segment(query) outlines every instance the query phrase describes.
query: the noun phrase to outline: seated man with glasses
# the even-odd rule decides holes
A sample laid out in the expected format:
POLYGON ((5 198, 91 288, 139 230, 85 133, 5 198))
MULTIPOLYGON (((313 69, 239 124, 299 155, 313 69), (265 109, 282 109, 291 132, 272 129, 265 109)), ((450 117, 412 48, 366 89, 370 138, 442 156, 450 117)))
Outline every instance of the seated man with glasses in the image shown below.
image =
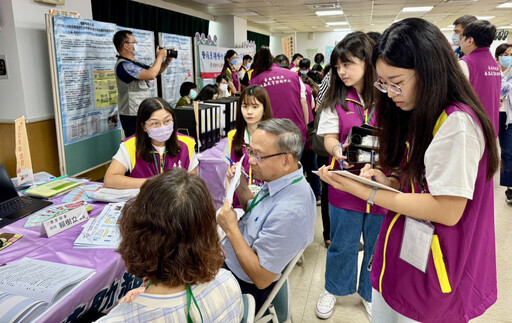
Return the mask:
POLYGON ((156 49, 156 59, 151 67, 134 60, 139 50, 136 39, 131 31, 125 30, 121 30, 116 33, 113 38, 113 42, 119 55, 117 55, 118 60, 115 66, 115 72, 118 94, 118 105, 122 127, 127 138, 135 133, 137 111, 140 105, 143 100, 152 96, 150 89, 155 78, 164 71, 173 59, 167 56, 167 48, 156 49))
MULTIPOLYGON (((236 214, 226 200, 216 220, 226 233, 226 238, 222 243, 226 256, 225 265, 236 277, 241 287, 242 293, 252 294, 256 301, 256 313, 268 296, 283 270, 296 254, 312 242, 314 233, 314 225, 316 217, 316 203, 314 195, 304 176, 302 166, 298 163, 302 147, 302 134, 296 125, 287 119, 270 119, 260 122, 252 136, 247 157, 251 165, 253 176, 265 182, 262 188, 255 196, 248 187, 246 181, 242 180, 236 191, 246 214, 238 221, 236 214)), ((232 178, 235 166, 232 166, 227 177, 232 178)))
POLYGON ((139 188, 149 178, 174 168, 182 168, 192 173, 197 173, 197 167, 199 163, 196 157, 194 149, 196 141, 191 137, 176 132, 177 127, 175 123, 176 118, 174 110, 170 107, 169 103, 161 98, 156 97, 144 100, 141 104, 137 114, 135 135, 124 140, 106 172, 104 182, 105 187, 120 189, 139 188))

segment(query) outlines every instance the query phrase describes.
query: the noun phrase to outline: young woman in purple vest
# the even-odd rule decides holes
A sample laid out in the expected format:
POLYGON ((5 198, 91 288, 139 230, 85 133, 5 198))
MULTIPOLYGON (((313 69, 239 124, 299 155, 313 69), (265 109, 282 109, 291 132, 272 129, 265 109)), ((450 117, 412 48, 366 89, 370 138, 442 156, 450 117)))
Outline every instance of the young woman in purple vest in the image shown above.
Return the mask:
POLYGON ((105 187, 124 189, 141 187, 146 180, 167 170, 178 167, 186 169, 188 172, 197 173, 198 161, 194 152, 195 140, 191 137, 176 132, 176 117, 168 102, 159 97, 145 99, 141 104, 138 110, 135 135, 127 138, 122 142, 105 175, 104 181, 105 187))
MULTIPOLYGON (((371 315, 371 295, 370 272, 367 268, 386 210, 377 206, 370 206, 362 199, 329 186, 330 245, 327 252, 325 279, 325 291, 321 293, 316 308, 316 315, 321 318, 327 318, 332 315, 337 296, 349 295, 358 292, 370 317, 371 315), (364 253, 357 290, 358 252, 362 233, 364 242, 364 253)), ((377 120, 377 113, 375 109, 375 100, 377 92, 373 85, 377 76, 372 61, 373 41, 361 31, 349 34, 337 44, 331 55, 331 73, 330 86, 322 102, 322 111, 317 132, 324 137, 324 145, 327 151, 331 153, 330 162, 333 169, 340 169, 340 162, 344 162, 344 168, 354 167, 345 161, 340 143, 346 142, 352 127, 366 125, 374 126, 377 120)))
POLYGON ((355 181, 330 173, 326 167, 319 171, 322 179, 341 190, 390 210, 383 221, 374 254, 371 271, 373 318, 379 322, 465 322, 480 315, 497 300, 497 291, 493 194, 493 176, 498 166, 498 157, 493 126, 483 107, 462 72, 446 38, 438 28, 423 19, 409 18, 396 23, 386 30, 374 50, 372 59, 377 71, 378 79, 375 85, 382 93, 378 99, 379 163, 382 170, 372 169, 367 165, 361 172, 362 176, 401 190, 403 194, 385 190, 375 190, 355 181), (392 176, 387 177, 384 172, 390 172, 392 176))
POLYGON ((236 65, 238 61, 237 53, 233 50, 229 49, 226 53, 224 59, 224 65, 220 75, 224 76, 228 81, 228 88, 232 95, 236 95, 234 94, 240 93, 239 80, 236 65))
MULTIPOLYGON (((261 181, 253 177, 252 170, 249 161, 249 157, 246 152, 246 148, 250 143, 252 134, 256 129, 258 124, 262 121, 269 119, 273 117, 272 110, 269 97, 265 89, 258 85, 253 85, 248 87, 242 92, 237 105, 235 129, 228 132, 228 143, 225 148, 224 155, 230 158, 233 162, 237 163, 245 155, 242 165, 243 169, 249 176, 246 182, 250 185, 262 185, 261 181)), ((235 192, 233 207, 238 208, 242 207, 235 192)))

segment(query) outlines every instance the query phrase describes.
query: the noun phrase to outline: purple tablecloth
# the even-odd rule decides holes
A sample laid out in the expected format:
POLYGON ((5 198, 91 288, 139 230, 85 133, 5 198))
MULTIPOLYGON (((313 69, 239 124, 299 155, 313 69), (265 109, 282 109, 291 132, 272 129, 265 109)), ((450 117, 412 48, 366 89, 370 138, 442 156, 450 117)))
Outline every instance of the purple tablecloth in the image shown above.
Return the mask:
POLYGON ((218 142, 215 146, 197 155, 199 162, 198 175, 204 180, 213 199, 213 202, 216 209, 221 207, 225 198, 225 180, 227 169, 227 164, 223 155, 223 152, 227 143, 227 137, 218 142))
MULTIPOLYGON (((118 254, 112 249, 79 249, 73 248, 73 243, 81 231, 83 223, 69 229, 50 238, 39 235, 40 227, 24 228, 27 217, 0 229, 3 232, 23 234, 22 238, 4 250, 0 251, 0 264, 10 263, 25 257, 95 269, 96 273, 90 279, 57 305, 43 317, 37 320, 43 322, 49 322, 74 321, 78 316, 83 314, 90 309, 100 312, 106 312, 113 307, 126 292, 138 285, 138 281, 134 280, 133 276, 126 273, 126 269, 124 263, 118 254)), ((90 217, 96 217, 102 210, 105 205, 104 203, 89 203, 94 208, 90 213, 90 217)), ((59 204, 63 197, 52 200, 55 204, 59 204)))

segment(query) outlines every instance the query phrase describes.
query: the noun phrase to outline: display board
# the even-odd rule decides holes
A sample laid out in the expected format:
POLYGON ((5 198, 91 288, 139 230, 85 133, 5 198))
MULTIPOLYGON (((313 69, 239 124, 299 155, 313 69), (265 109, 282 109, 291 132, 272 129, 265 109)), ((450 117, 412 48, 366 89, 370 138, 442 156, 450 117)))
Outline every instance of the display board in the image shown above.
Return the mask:
POLYGON ((215 79, 221 72, 224 65, 224 56, 228 50, 232 49, 237 53, 238 61, 236 66, 237 70, 241 67, 243 61, 242 59, 244 55, 249 55, 254 58, 255 51, 255 47, 245 48, 230 48, 220 47, 205 45, 198 45, 198 54, 200 73, 200 77, 203 79, 215 79))
POLYGON ((282 44, 283 54, 289 58, 291 63, 292 57, 296 52, 296 37, 295 33, 282 37, 282 44))
POLYGON ((173 60, 165 71, 161 75, 162 84, 161 92, 164 99, 173 107, 175 106, 180 97, 179 90, 182 83, 187 81, 194 82, 194 66, 192 46, 192 38, 190 37, 176 35, 164 33, 159 33, 159 45, 168 49, 173 48, 178 51, 178 58, 173 60))
POLYGON ((116 28, 115 24, 61 16, 46 15, 46 21, 52 81, 60 166, 61 174, 77 175, 103 164, 109 162, 118 149, 121 138, 121 130, 117 108, 117 90, 114 69, 117 54, 112 41, 116 28))
MULTIPOLYGON (((138 62, 142 63, 148 66, 152 66, 155 60, 156 51, 155 40, 153 31, 149 31, 132 28, 117 26, 117 31, 126 30, 132 32, 137 42, 138 50, 135 54, 134 60, 138 62)), ((150 88, 152 98, 157 96, 156 83, 155 79, 150 81, 148 81, 150 88)))

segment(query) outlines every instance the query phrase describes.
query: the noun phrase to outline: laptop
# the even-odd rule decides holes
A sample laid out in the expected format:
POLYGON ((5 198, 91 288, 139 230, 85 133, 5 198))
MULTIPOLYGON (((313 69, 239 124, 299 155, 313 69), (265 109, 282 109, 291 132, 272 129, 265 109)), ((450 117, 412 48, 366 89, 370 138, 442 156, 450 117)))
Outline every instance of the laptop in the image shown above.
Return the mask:
POLYGON ((52 202, 25 196, 19 196, 17 191, 8 174, 3 164, 0 164, 0 228, 5 226, 33 213, 49 205, 53 204, 52 202))

